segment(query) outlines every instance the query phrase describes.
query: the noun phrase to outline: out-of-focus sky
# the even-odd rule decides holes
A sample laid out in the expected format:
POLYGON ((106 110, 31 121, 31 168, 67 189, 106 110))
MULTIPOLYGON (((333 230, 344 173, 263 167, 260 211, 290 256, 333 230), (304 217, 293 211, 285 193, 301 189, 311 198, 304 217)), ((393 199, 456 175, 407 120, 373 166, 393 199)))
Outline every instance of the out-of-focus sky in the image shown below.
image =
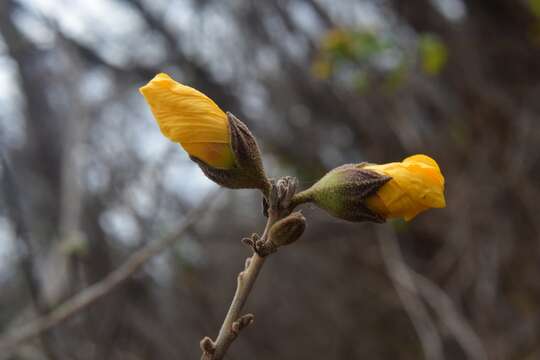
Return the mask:
MULTIPOLYGON (((33 12, 21 11, 16 18, 17 24, 27 37, 44 49, 55 46, 54 32, 49 29, 56 27, 61 28, 63 33, 81 40, 88 45, 97 48, 106 61, 119 66, 125 66, 132 61, 155 63, 164 55, 165 47, 160 41, 145 41, 143 46, 131 44, 133 33, 144 33, 144 24, 134 11, 120 1, 69 1, 21 0, 21 4, 33 12)), ((166 167, 160 171, 164 187, 173 192, 181 192, 183 197, 196 202, 205 193, 216 186, 206 178, 196 166, 187 160, 187 155, 164 137, 161 133, 142 97, 135 86, 133 92, 134 113, 138 114, 128 129, 136 152, 147 163, 155 162, 165 156, 171 157, 166 167)), ((23 112, 24 105, 18 84, 18 69, 6 52, 5 45, 0 36, 0 83, 5 84, 0 95, 0 146, 19 147, 25 145, 23 112)), ((83 80, 78 86, 79 96, 88 103, 97 102, 111 95, 110 77, 99 70, 80 75, 83 80)), ((138 230, 133 219, 124 209, 112 209, 103 216, 102 225, 106 231, 115 233, 128 242, 138 230)), ((155 1, 148 4, 160 9, 169 8, 164 21, 180 29, 190 26, 190 8, 181 0, 167 6, 164 1, 155 1)), ((10 223, 0 216, 0 274, 8 268, 14 251, 14 234, 10 223)), ((107 185, 108 175, 97 167, 89 171, 84 180, 88 192, 107 185)), ((134 189, 129 195, 139 211, 153 211, 147 194, 134 189)), ((125 115, 126 109, 113 107, 106 112, 111 126, 123 126, 116 120, 125 115)), ((119 145, 115 147, 115 133, 111 131, 110 138, 103 137, 104 144, 111 152, 120 154, 125 150, 119 145)), ((150 172, 145 176, 156 176, 150 172)), ((148 34, 149 40, 152 40, 152 34, 148 34)), ((39 84, 45 87, 49 84, 39 84)))

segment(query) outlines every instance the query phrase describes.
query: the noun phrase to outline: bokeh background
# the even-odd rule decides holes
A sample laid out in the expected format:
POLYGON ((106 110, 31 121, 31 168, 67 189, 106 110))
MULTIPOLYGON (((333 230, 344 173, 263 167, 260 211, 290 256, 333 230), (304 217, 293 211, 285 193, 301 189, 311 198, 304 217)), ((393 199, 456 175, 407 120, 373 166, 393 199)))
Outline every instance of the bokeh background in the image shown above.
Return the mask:
MULTIPOLYGON (((0 147, 1 151, 0 234, 0 341, 19 327, 59 306, 70 297, 104 278, 138 249, 169 235, 216 185, 206 179, 179 146, 165 140, 137 88, 164 70, 179 81, 198 88, 248 124, 260 142, 267 171, 272 177, 295 175, 305 189, 328 170, 345 162, 394 162, 414 153, 427 153, 438 161, 447 179, 447 208, 425 212, 410 223, 393 222, 388 225, 353 224, 334 219, 309 205, 303 209, 309 227, 300 241, 270 257, 245 308, 256 315, 255 324, 244 331, 232 347, 227 359, 540 359, 540 0, 270 0, 260 1, 172 0, 0 0, 0 147)), ((264 227, 258 192, 221 190, 189 232, 179 234, 177 242, 96 303, 38 337, 0 354, 4 359, 199 359, 199 340, 206 335, 215 337, 233 295, 237 274, 249 252, 239 240, 264 227)))

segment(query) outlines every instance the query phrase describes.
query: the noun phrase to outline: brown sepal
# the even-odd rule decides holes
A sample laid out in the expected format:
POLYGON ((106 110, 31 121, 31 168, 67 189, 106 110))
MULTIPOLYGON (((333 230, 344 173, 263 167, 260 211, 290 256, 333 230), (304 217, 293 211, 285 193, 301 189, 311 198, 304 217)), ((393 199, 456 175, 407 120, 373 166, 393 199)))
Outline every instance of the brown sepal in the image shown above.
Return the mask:
POLYGON ((382 223, 386 221, 384 217, 373 212, 365 206, 364 200, 368 197, 376 193, 391 177, 369 170, 363 169, 363 164, 347 164, 334 169, 325 176, 339 176, 339 181, 326 186, 324 181, 321 185, 315 184, 311 190, 314 202, 320 207, 337 217, 349 221, 356 222, 369 221, 378 223, 382 223))
POLYGON ((229 112, 227 113, 230 137, 230 145, 235 157, 235 166, 230 169, 218 169, 208 165, 198 158, 191 156, 192 160, 197 163, 205 175, 213 181, 222 186, 233 189, 248 188, 258 188, 266 195, 269 190, 269 183, 264 171, 259 148, 254 137, 246 125, 229 112))
POLYGON ((387 219, 375 213, 365 206, 364 201, 366 198, 374 194, 386 183, 392 178, 388 176, 379 174, 373 171, 363 169, 356 164, 356 169, 347 174, 350 178, 350 182, 345 185, 343 190, 349 195, 344 198, 344 205, 347 210, 343 212, 342 218, 346 220, 355 222, 368 221, 379 223, 384 223, 387 219))

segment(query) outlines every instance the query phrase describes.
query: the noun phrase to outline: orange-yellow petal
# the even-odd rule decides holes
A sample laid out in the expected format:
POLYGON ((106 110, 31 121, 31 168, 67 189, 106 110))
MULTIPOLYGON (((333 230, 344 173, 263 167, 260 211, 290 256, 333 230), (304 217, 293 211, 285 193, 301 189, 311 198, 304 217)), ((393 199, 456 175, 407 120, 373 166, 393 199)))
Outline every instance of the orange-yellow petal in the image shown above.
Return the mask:
POLYGON ((385 218, 387 218, 390 212, 381 198, 378 194, 374 194, 366 199, 365 202, 369 209, 375 213, 385 218))
POLYGON ((183 147, 190 155, 202 160, 206 163, 211 165, 216 168, 224 169, 228 169, 235 165, 234 159, 228 144, 212 143, 188 143, 183 145, 183 147))
POLYGON ((404 161, 378 165, 372 164, 366 166, 363 168, 393 177, 392 179, 378 190, 376 194, 366 199, 366 204, 371 210, 388 218, 392 218, 401 217, 408 221, 413 218, 421 212, 429 208, 440 208, 445 207, 444 188, 444 178, 437 163, 432 159, 425 155, 415 155, 405 159, 404 161))
POLYGON ((139 89, 150 106, 153 114, 163 134, 172 141, 180 143, 185 150, 192 156, 196 157, 213 167, 224 169, 232 168, 235 164, 234 156, 230 147, 230 140, 227 116, 212 100, 202 93, 195 89, 178 83, 166 74, 162 73, 157 75, 147 84, 139 89))

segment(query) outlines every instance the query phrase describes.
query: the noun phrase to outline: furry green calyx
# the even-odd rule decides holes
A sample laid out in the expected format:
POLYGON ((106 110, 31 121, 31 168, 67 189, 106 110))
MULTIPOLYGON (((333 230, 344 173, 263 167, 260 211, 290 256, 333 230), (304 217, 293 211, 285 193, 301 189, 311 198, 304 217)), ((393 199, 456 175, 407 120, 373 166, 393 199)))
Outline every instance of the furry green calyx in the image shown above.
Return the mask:
POLYGON ((368 197, 373 194, 382 186, 392 178, 363 168, 367 164, 363 163, 360 164, 349 164, 343 165, 332 170, 325 175, 316 183, 310 188, 298 194, 297 198, 299 202, 312 202, 335 217, 354 222, 368 221, 380 223, 385 222, 385 218, 373 212, 366 207, 364 200, 368 197))

